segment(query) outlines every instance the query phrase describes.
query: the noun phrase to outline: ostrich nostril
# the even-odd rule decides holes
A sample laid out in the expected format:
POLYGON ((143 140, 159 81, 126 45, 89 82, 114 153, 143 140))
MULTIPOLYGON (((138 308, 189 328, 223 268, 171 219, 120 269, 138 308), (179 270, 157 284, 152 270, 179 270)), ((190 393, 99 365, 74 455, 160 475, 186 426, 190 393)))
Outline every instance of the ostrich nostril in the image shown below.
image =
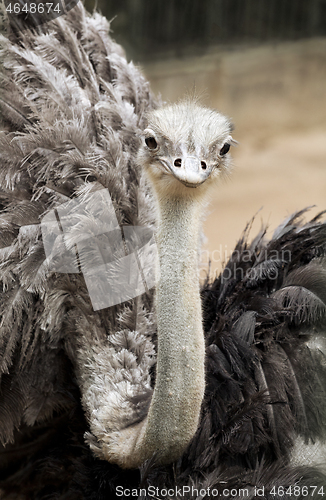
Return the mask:
POLYGON ((207 166, 205 162, 203 161, 201 161, 201 168, 204 170, 206 170, 207 166))
POLYGON ((176 159, 174 162, 174 166, 179 167, 181 167, 182 163, 182 160, 180 159, 176 159))

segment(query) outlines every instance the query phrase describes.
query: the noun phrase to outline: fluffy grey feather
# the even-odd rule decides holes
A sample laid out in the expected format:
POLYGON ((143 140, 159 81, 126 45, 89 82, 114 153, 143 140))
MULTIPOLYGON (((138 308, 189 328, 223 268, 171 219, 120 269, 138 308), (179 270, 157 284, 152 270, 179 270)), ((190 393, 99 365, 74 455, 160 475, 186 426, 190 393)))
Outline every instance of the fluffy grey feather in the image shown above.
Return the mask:
MULTIPOLYGON (((105 216, 105 207, 98 207, 98 218, 91 215, 96 208, 90 196, 105 187, 110 193, 119 225, 155 228, 156 216, 151 192, 135 159, 146 120, 146 112, 156 107, 147 82, 133 63, 127 63, 122 50, 109 36, 109 24, 99 13, 89 17, 80 2, 69 13, 45 25, 18 33, 13 19, 0 19, 9 32, 1 38, 2 76, 0 154, 0 275, 2 290, 0 297, 0 379, 1 494, 6 498, 44 498, 95 499, 114 498, 117 484, 128 488, 153 485, 159 488, 187 485, 205 488, 261 486, 325 485, 325 473, 311 464, 300 465, 290 456, 298 435, 307 444, 317 441, 325 444, 326 393, 326 370, 323 344, 326 313, 326 276, 325 272, 326 226, 316 218, 306 224, 301 221, 304 210, 290 217, 277 229, 271 241, 266 241, 263 230, 249 246, 247 230, 219 279, 202 287, 206 352, 206 387, 199 428, 183 457, 169 466, 157 466, 155 455, 138 470, 125 471, 105 461, 106 432, 125 429, 145 419, 155 382, 156 325, 152 291, 125 303, 94 312, 83 276, 81 272, 57 273, 46 258, 40 225, 42 218, 61 205, 76 199, 85 200, 85 212, 73 214, 74 226, 67 239, 67 252, 78 243, 81 229, 97 236, 99 219, 105 216)), ((60 234, 53 239, 53 248, 61 248, 60 234)), ((59 253, 54 264, 59 265, 67 255, 59 253)), ((92 252, 87 248, 78 265, 92 252)), ((105 233, 99 243, 106 245, 105 233)))

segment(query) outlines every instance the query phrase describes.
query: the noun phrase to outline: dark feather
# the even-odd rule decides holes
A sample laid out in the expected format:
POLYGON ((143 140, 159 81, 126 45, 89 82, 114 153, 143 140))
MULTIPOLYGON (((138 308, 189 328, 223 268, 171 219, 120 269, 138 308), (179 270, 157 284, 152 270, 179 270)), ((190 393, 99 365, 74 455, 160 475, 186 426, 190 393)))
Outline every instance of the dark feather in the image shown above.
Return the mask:
MULTIPOLYGON (((254 487, 266 489, 261 498, 271 499, 268 491, 275 485, 325 486, 326 474, 313 466, 298 467, 291 463, 290 454, 297 435, 308 443, 325 439, 326 405, 325 321, 326 317, 326 224, 321 221, 322 213, 305 224, 306 209, 293 214, 277 228, 272 239, 267 242, 265 228, 248 244, 250 222, 221 275, 211 283, 209 279, 201 289, 206 343, 206 388, 199 429, 183 455, 176 463, 158 467, 155 456, 138 470, 124 470, 94 456, 86 442, 98 444, 92 433, 82 407, 78 381, 77 358, 84 351, 90 354, 84 370, 95 358, 106 364, 101 355, 111 349, 115 352, 115 369, 120 379, 136 385, 136 394, 128 400, 131 416, 123 424, 127 426, 140 421, 146 415, 152 391, 144 382, 148 376, 154 384, 156 331, 152 292, 110 308, 94 312, 82 272, 59 273, 47 262, 40 227, 42 217, 70 200, 85 199, 102 188, 108 188, 119 225, 155 227, 155 216, 150 192, 135 161, 140 133, 146 124, 145 111, 156 106, 147 82, 135 66, 125 60, 123 50, 109 37, 109 23, 99 14, 88 16, 80 2, 63 16, 41 25, 38 16, 2 18, 9 35, 0 39, 3 70, 1 107, 3 132, 0 136, 0 276, 2 291, 0 298, 1 327, 0 334, 1 369, 0 402, 0 498, 42 499, 46 498, 103 500, 117 497, 117 486, 128 488, 165 488, 186 487, 219 489, 248 488, 248 499, 257 498, 254 487)), ((79 229, 88 230, 97 236, 97 224, 88 206, 67 238, 67 253, 79 240, 79 229)), ((63 250, 55 256, 54 265, 67 256, 63 250)), ((79 266, 91 248, 85 245, 85 255, 79 254, 79 266)), ((100 239, 102 247, 107 242, 105 233, 100 239)), ((138 498, 153 498, 142 492, 138 498)), ((183 498, 177 491, 171 498, 183 498)), ((201 492, 192 496, 202 498, 201 492)))

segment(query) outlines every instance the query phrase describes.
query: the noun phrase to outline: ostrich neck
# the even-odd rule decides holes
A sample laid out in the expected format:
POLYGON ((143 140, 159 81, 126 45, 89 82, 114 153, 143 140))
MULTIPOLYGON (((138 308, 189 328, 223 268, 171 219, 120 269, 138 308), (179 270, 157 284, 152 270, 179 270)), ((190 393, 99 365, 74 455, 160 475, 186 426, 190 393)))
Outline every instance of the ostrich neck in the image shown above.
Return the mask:
POLYGON ((158 335, 157 377, 145 435, 151 447, 157 451, 162 461, 170 461, 180 455, 193 436, 197 429, 204 389, 204 343, 198 269, 198 244, 200 224, 200 205, 191 200, 175 199, 163 199, 160 203, 160 216, 158 238, 159 274, 156 296, 158 335))
MULTIPOLYGON (((158 352, 155 388, 147 416, 138 426, 126 430, 119 437, 119 441, 125 443, 124 454, 125 458, 124 467, 135 467, 154 455, 159 463, 167 463, 179 458, 194 435, 197 429, 204 392, 204 344, 198 270, 198 245, 200 221, 200 205, 187 200, 163 198, 159 203, 160 215, 158 237, 159 274, 156 292, 156 306, 158 333, 158 352)), ((119 451, 121 456, 122 446, 119 451)))
MULTIPOLYGON (((204 344, 198 270, 198 246, 201 204, 192 201, 165 197, 159 201, 159 226, 157 242, 158 250, 158 281, 156 291, 156 307, 158 334, 158 348, 156 382, 147 416, 140 423, 132 423, 134 412, 129 395, 136 394, 140 386, 130 377, 131 371, 124 380, 126 370, 120 371, 116 369, 115 351, 101 344, 92 343, 78 348, 79 364, 79 376, 81 381, 83 405, 88 416, 93 435, 86 435, 86 440, 96 455, 125 468, 139 467, 144 461, 154 456, 159 464, 171 462, 180 456, 194 435, 197 429, 204 392, 204 344), (103 375, 108 365, 108 377, 103 375)), ((87 336, 82 336, 84 343, 87 336)))

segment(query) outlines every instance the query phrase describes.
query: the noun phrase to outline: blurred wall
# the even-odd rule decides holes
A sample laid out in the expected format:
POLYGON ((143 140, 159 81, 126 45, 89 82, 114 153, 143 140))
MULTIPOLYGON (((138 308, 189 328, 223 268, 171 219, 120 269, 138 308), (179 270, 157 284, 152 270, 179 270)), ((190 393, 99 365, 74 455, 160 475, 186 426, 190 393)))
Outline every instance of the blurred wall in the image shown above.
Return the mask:
POLYGON ((237 132, 241 137, 255 133, 263 137, 272 133, 279 133, 283 130, 304 129, 326 124, 326 37, 301 41, 266 45, 253 48, 236 47, 232 50, 214 49, 200 57, 158 61, 146 64, 143 68, 155 93, 161 93, 164 100, 174 101, 184 95, 185 91, 196 85, 197 89, 206 93, 207 97, 206 102, 232 117, 236 123, 237 132))
POLYGON ((103 12, 109 20, 114 18, 113 28, 117 41, 123 45, 132 58, 144 61, 166 58, 168 55, 182 57, 188 54, 197 55, 202 54, 214 44, 224 46, 253 43, 260 44, 269 41, 297 40, 326 35, 326 0, 171 0, 86 0, 86 7, 91 10, 95 6, 103 12))

